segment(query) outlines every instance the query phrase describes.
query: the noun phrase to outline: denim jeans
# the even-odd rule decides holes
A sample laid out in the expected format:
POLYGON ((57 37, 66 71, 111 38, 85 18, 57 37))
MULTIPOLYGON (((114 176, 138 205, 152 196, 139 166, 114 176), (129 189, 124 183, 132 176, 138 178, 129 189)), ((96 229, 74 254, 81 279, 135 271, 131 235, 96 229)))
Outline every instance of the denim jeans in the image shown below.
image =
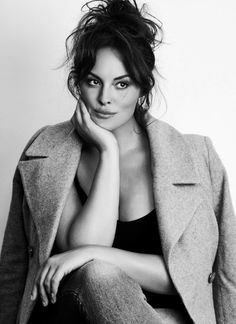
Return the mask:
POLYGON ((179 314, 177 319, 175 314, 171 322, 171 313, 167 320, 163 321, 163 317, 160 317, 157 310, 147 303, 145 296, 139 284, 118 267, 112 264, 98 260, 93 260, 66 276, 59 286, 56 304, 50 304, 46 307, 41 306, 39 299, 28 323, 29 324, 85 324, 89 323, 96 324, 136 324, 187 323, 192 323, 186 314, 179 314))

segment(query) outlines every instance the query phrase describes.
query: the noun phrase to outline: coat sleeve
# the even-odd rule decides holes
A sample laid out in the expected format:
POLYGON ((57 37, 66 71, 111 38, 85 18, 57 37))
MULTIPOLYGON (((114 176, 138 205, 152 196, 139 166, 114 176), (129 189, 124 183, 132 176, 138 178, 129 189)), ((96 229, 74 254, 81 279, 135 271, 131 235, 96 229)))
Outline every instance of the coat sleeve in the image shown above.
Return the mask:
MULTIPOLYGON (((13 179, 12 195, 8 217, 3 240, 0 261, 0 324, 16 324, 18 310, 24 290, 25 280, 26 279, 28 262, 27 241, 24 229, 22 210, 22 205, 24 194, 21 178, 18 168, 16 168, 13 179)), ((36 132, 28 142, 19 160, 23 160, 26 158, 24 153, 30 145, 36 138, 47 126, 45 126, 36 132)))
POLYGON ((223 324, 224 323, 236 323, 236 217, 233 208, 230 192, 227 172, 213 145, 211 140, 209 137, 205 137, 205 139, 208 150, 209 167, 212 186, 214 208, 219 230, 219 241, 217 253, 214 265, 214 270, 216 274, 215 280, 213 282, 213 287, 214 301, 217 323, 223 324))

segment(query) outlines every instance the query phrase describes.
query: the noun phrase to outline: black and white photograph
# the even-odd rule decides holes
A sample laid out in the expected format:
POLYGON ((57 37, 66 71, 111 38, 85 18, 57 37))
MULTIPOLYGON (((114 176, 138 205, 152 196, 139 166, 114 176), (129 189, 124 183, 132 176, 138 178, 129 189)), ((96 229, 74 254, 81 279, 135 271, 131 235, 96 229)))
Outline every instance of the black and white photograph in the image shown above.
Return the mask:
POLYGON ((48 0, 2 0, 0 16, 0 111, 1 115, 0 140, 1 149, 0 216, 0 324, 236 324, 236 129, 235 57, 236 5, 234 1, 152 0, 48 0))

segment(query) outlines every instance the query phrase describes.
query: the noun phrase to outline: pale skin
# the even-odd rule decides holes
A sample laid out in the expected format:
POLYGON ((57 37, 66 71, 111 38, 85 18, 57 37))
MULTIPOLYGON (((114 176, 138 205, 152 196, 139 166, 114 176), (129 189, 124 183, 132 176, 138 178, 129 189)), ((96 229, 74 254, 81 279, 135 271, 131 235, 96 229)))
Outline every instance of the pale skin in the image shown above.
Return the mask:
POLYGON ((56 243, 61 253, 51 256, 42 266, 36 276, 32 292, 32 300, 36 299, 39 293, 42 300, 43 305, 47 306, 49 302, 55 303, 59 284, 63 277, 91 260, 98 259, 117 265, 140 284, 145 290, 163 294, 177 294, 167 270, 162 256, 130 252, 112 247, 118 218, 124 221, 129 221, 141 217, 154 208, 152 192, 152 177, 150 169, 150 153, 147 139, 144 133, 137 134, 134 130, 139 131, 140 127, 134 117, 134 112, 137 101, 141 94, 140 88, 135 85, 129 76, 123 76, 128 74, 117 51, 110 48, 103 48, 97 51, 96 62, 90 74, 80 83, 81 98, 78 102, 75 112, 71 120, 77 132, 88 144, 83 150, 77 172, 78 179, 88 198, 83 206, 73 184, 69 193, 61 218, 56 238, 56 243), (94 109, 116 112, 110 119, 100 119, 94 114, 94 109))

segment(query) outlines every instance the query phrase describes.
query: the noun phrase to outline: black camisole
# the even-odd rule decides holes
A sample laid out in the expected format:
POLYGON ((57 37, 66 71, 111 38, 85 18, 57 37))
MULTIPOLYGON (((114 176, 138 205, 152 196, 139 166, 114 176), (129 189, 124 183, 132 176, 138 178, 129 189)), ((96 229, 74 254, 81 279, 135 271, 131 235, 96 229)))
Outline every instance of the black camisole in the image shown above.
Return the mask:
MULTIPOLYGON (((117 221, 117 226, 114 240, 113 247, 121 249, 138 253, 154 254, 158 255, 162 255, 161 241, 160 240, 158 227, 156 210, 154 209, 142 217, 132 221, 117 221)), ((147 301, 152 307, 157 308, 172 308, 186 310, 184 305, 179 295, 173 295, 159 294, 147 291, 142 289, 147 299, 147 301)), ((84 204, 87 198, 87 196, 80 185, 76 176, 75 179, 75 185, 80 197, 82 204, 84 204)))

